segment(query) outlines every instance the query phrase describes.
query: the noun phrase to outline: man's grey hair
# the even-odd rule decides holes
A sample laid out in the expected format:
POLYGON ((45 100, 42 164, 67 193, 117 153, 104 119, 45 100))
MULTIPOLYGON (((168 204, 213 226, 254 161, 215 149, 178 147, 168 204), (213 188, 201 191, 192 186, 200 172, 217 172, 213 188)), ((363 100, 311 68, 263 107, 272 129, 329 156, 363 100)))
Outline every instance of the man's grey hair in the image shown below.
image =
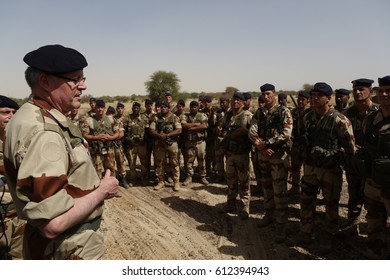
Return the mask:
POLYGON ((28 85, 31 89, 36 88, 34 87, 38 86, 38 82, 39 76, 42 72, 40 70, 30 67, 28 67, 25 72, 25 78, 28 85))

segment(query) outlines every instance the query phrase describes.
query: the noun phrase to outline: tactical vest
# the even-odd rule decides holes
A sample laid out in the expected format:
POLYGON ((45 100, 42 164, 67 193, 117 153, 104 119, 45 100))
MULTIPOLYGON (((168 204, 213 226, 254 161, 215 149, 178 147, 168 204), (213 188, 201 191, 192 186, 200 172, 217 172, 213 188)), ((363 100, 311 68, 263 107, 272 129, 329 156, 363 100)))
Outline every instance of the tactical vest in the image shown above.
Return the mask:
POLYGON ((171 113, 170 113, 166 119, 162 119, 164 118, 160 115, 157 116, 156 123, 156 129, 157 133, 161 133, 167 134, 175 130, 176 130, 175 121, 175 116, 177 116, 171 113))
POLYGON ((102 118, 103 123, 103 127, 101 126, 101 122, 100 122, 96 119, 92 117, 93 123, 93 135, 104 134, 106 133, 112 136, 114 133, 110 120, 107 116, 103 116, 103 120, 102 118))
MULTIPOLYGON (((192 142, 204 141, 206 139, 207 135, 206 129, 202 131, 194 131, 192 132, 186 131, 186 140, 188 140, 192 142)), ((201 123, 202 121, 201 117, 202 117, 201 113, 197 113, 193 118, 189 113, 186 117, 190 120, 189 123, 201 123)))
POLYGON ((313 122, 313 115, 316 112, 312 111, 308 112, 305 117, 305 126, 308 133, 309 143, 309 150, 314 147, 319 147, 327 151, 334 151, 338 149, 338 138, 335 132, 336 120, 341 114, 334 109, 330 109, 323 118, 322 117, 318 123, 313 122))
POLYGON ((279 106, 275 111, 270 114, 266 113, 265 108, 261 108, 263 109, 257 111, 258 129, 258 134, 262 139, 267 140, 275 136, 275 131, 276 131, 280 134, 284 128, 282 118, 283 120, 283 111, 287 108, 283 106, 279 106))
POLYGON ((234 154, 244 154, 249 152, 251 148, 251 143, 248 136, 246 135, 234 138, 231 137, 232 133, 243 125, 245 116, 245 110, 242 110, 236 117, 233 123, 231 121, 233 117, 233 112, 231 111, 226 112, 225 118, 223 124, 223 133, 224 137, 221 143, 221 145, 225 150, 234 154))
POLYGON ((360 146, 362 146, 364 141, 363 130, 363 121, 366 116, 372 112, 374 112, 378 110, 379 109, 378 105, 377 105, 373 103, 370 107, 367 114, 361 115, 363 114, 360 114, 356 106, 349 107, 343 112, 346 117, 351 121, 353 129, 355 139, 355 143, 360 146))
POLYGON ((129 142, 136 144, 140 143, 144 141, 145 133, 145 129, 147 124, 147 120, 142 116, 144 115, 140 115, 139 118, 131 114, 131 115, 128 116, 128 121, 125 125, 125 135, 126 133, 125 139, 128 143, 129 142))

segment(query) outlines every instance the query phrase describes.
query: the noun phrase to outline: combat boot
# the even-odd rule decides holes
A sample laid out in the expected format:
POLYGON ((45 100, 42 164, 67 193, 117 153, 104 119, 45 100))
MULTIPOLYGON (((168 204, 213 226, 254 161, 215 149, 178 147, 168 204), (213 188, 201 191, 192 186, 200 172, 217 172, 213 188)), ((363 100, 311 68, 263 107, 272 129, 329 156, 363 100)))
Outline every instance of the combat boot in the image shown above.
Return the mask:
POLYGON ((286 239, 287 237, 286 224, 284 223, 276 223, 276 231, 275 242, 279 244, 279 243, 283 243, 286 239))
POLYGON ((201 177, 200 182, 200 183, 204 185, 208 185, 209 183, 209 182, 205 177, 201 177))
POLYGON ((232 202, 233 201, 228 201, 227 203, 222 206, 223 207, 218 208, 218 212, 221 213, 229 213, 236 212, 237 210, 237 208, 234 201, 232 202))
POLYGON ((262 228, 267 226, 273 223, 275 220, 274 216, 271 214, 265 214, 265 215, 262 220, 259 221, 257 225, 257 227, 262 228))
POLYGON ((239 214, 238 214, 241 220, 245 220, 249 218, 249 205, 244 205, 246 206, 243 206, 242 210, 239 211, 239 214))
POLYGON ((185 186, 189 185, 192 181, 192 177, 187 177, 183 183, 181 184, 184 186, 185 186))
POLYGON ((165 187, 165 185, 163 181, 162 181, 158 182, 158 183, 154 188, 154 190, 159 190, 165 187))
POLYGON ((177 192, 178 191, 179 191, 181 187, 179 182, 175 182, 173 186, 173 190, 177 192))
POLYGON ((119 183, 123 188, 128 189, 129 187, 129 183, 127 181, 125 176, 121 176, 120 179, 119 183))

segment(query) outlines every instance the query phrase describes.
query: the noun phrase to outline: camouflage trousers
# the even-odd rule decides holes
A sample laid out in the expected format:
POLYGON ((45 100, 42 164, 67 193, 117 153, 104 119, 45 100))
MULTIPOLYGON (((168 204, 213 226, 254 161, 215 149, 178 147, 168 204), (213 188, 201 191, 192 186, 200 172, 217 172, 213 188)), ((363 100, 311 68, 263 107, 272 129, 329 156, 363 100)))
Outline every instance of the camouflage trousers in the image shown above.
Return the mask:
POLYGON ((141 178, 144 179, 147 177, 147 146, 145 145, 134 145, 130 147, 127 147, 126 152, 126 157, 129 165, 130 173, 130 178, 132 179, 136 179, 136 165, 138 157, 141 165, 141 178))
POLYGON ((304 160, 305 152, 302 148, 301 144, 298 142, 294 142, 291 148, 290 159, 291 157, 291 166, 290 170, 291 174, 291 182, 293 186, 299 186, 301 181, 302 169, 303 164, 304 160))
POLYGON ((121 146, 115 146, 114 149, 116 166, 118 171, 119 175, 123 177, 126 176, 126 159, 123 147, 121 146))
POLYGON ((288 209, 287 186, 287 182, 289 166, 289 157, 286 152, 280 152, 270 156, 264 155, 263 153, 257 152, 258 156, 262 189, 263 189, 265 214, 275 218, 278 223, 286 223, 288 219, 288 209))
POLYGON ((111 173, 111 176, 116 176, 116 173, 115 152, 113 147, 111 147, 106 149, 106 153, 102 154, 97 151, 92 151, 91 156, 93 160, 95 167, 96 171, 101 179, 104 174, 106 169, 110 169, 111 173))
POLYGON ((186 141, 185 143, 185 147, 184 151, 186 155, 185 157, 187 162, 186 165, 186 172, 187 177, 192 177, 194 174, 194 168, 193 168, 195 160, 196 158, 198 164, 199 174, 202 178, 206 176, 205 160, 206 149, 206 145, 205 141, 191 142, 193 141, 186 141))
POLYGON ((4 258, 15 260, 19 260, 23 259, 23 238, 24 230, 26 222, 23 220, 19 219, 15 211, 16 210, 12 210, 5 214, 4 225, 5 231, 4 233, 1 225, 0 228, 0 260, 4 258), (1 255, 6 252, 6 256, 1 255), (6 247, 8 244, 8 248, 6 247))
POLYGON ((215 170, 218 175, 224 175, 225 173, 225 151, 220 145, 220 141, 221 141, 217 136, 216 140, 217 138, 215 145, 215 170))
POLYGON ((367 230, 368 238, 368 246, 375 251, 380 251, 386 247, 386 242, 388 235, 386 227, 387 225, 387 220, 390 215, 390 190, 388 185, 387 189, 375 183, 371 178, 366 178, 364 189, 365 207, 367 211, 366 219, 368 226, 367 230))
POLYGON ((215 143, 214 139, 206 139, 206 155, 205 160, 206 172, 214 172, 216 162, 215 161, 215 143))
POLYGON ((342 184, 342 170, 340 166, 336 166, 332 169, 328 169, 320 167, 304 164, 304 174, 301 181, 301 193, 300 197, 301 217, 301 222, 300 227, 302 232, 312 233, 314 224, 314 216, 316 209, 316 203, 317 195, 321 189, 325 202, 325 222, 324 226, 326 231, 330 233, 334 233, 338 230, 339 208, 339 203, 342 184))
POLYGON ((228 204, 235 203, 238 195, 241 207, 249 207, 251 194, 250 191, 249 165, 249 153, 241 154, 233 154, 229 152, 226 152, 226 177, 228 188, 227 200, 228 204))
POLYGON ((154 154, 157 178, 159 182, 164 182, 164 176, 167 172, 171 171, 171 176, 174 182, 175 183, 179 182, 180 176, 180 170, 177 157, 178 153, 178 146, 177 142, 173 142, 170 146, 165 143, 160 141, 156 141, 154 148, 154 154), (168 166, 166 165, 168 160, 168 166))
POLYGON ((363 191, 365 179, 360 176, 356 175, 358 174, 353 174, 349 172, 346 172, 346 177, 348 184, 348 196, 349 194, 348 203, 348 218, 350 219, 354 219, 358 217, 360 215, 364 200, 364 196, 363 191))

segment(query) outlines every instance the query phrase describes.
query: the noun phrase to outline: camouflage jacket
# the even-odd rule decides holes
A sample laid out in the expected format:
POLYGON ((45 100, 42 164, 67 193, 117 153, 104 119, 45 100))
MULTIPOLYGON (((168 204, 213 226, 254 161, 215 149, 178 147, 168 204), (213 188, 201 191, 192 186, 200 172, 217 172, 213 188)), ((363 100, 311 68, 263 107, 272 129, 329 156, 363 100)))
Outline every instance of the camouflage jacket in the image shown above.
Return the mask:
MULTIPOLYGON (((205 129, 201 131, 193 131, 183 130, 183 135, 185 135, 185 140, 196 142, 199 141, 203 141, 206 139, 207 135, 207 128, 205 129)), ((206 125, 206 128, 208 125, 208 120, 207 115, 201 112, 196 112, 198 113, 194 116, 193 116, 189 113, 185 114, 185 123, 200 123, 206 125)))
MULTIPOLYGON (((15 204, 18 215, 27 221, 25 236, 24 256, 28 259, 64 259, 71 258, 96 259, 102 256, 104 252, 104 246, 101 233, 88 229, 82 230, 75 235, 65 232, 52 239, 45 238, 41 233, 38 227, 73 207, 77 198, 84 196, 95 190, 99 186, 100 180, 88 152, 87 145, 80 132, 64 115, 42 100, 34 100, 23 104, 7 126, 4 154, 4 161, 9 187, 15 199, 15 204)), ((85 218, 84 223, 101 217, 103 210, 103 204, 85 218)))
POLYGON ((124 141, 125 145, 144 144, 145 136, 147 131, 149 127, 149 123, 147 115, 141 114, 138 117, 133 114, 128 114, 123 120, 123 127, 125 132, 124 141))

